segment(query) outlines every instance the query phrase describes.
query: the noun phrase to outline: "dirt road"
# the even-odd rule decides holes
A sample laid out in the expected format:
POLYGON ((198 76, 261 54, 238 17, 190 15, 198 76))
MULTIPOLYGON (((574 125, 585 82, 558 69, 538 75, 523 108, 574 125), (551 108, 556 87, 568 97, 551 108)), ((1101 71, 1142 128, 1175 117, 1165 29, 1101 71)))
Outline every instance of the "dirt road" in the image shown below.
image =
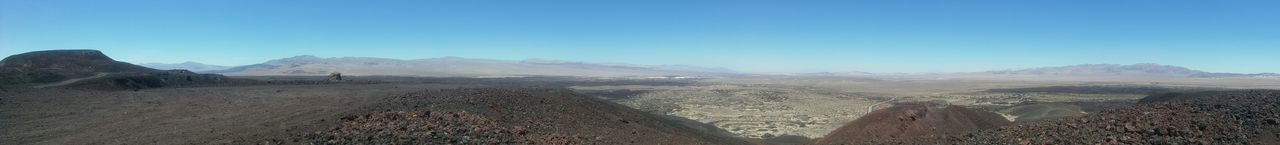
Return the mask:
POLYGON ((875 107, 881 104, 891 102, 898 98, 899 97, 892 97, 890 100, 879 102, 871 105, 867 107, 866 113, 869 113, 875 110, 875 107))
POLYGON ((33 88, 40 88, 55 87, 62 86, 75 83, 84 80, 94 79, 104 77, 108 75, 108 73, 99 73, 92 76, 87 77, 70 79, 59 82, 41 85, 33 86, 33 88))

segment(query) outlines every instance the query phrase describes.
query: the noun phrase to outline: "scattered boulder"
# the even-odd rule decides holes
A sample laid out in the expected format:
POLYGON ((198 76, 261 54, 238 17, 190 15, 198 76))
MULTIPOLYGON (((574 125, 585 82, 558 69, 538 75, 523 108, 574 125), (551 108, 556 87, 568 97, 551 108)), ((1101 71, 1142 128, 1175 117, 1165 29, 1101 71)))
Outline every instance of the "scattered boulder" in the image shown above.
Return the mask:
POLYGON ((341 73, 339 72, 333 72, 328 76, 326 80, 329 81, 343 81, 343 77, 341 73))

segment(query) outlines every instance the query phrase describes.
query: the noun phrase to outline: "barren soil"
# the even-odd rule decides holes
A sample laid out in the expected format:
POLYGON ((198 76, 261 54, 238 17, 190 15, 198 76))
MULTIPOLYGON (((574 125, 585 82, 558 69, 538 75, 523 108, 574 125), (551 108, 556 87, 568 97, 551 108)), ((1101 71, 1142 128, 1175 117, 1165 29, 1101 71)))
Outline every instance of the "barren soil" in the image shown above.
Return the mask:
POLYGON ((137 91, 105 91, 55 88, 2 92, 0 107, 0 142, 16 144, 248 144, 261 143, 269 139, 288 137, 291 131, 316 130, 326 129, 337 123, 339 118, 364 111, 362 107, 376 102, 387 96, 401 92, 430 88, 457 87, 449 85, 334 85, 294 85, 149 89, 137 91))

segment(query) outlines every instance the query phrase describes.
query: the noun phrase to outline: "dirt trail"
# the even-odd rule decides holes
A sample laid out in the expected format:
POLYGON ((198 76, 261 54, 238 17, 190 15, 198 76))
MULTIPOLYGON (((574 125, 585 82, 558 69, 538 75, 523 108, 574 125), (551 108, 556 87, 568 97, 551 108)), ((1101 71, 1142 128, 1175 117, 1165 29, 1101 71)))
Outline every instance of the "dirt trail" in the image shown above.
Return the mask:
POLYGON ((881 104, 893 101, 899 97, 892 97, 890 100, 879 102, 871 105, 867 107, 866 112, 866 113, 870 113, 870 112, 874 111, 875 107, 881 104))
POLYGON ((56 87, 75 83, 83 80, 94 79, 104 77, 108 75, 108 73, 98 73, 93 76, 85 77, 81 78, 77 78, 65 80, 60 82, 41 85, 34 86, 33 88, 39 88, 56 87))

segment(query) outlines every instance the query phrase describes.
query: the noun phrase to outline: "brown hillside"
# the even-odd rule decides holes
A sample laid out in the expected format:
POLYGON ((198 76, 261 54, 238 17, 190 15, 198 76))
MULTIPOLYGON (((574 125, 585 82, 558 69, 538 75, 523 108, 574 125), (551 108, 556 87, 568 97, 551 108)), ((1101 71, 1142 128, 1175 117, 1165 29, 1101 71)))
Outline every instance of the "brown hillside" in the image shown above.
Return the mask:
POLYGON ((841 127, 822 138, 814 140, 813 144, 843 144, 856 143, 867 140, 880 139, 907 138, 923 137, 970 133, 985 129, 991 129, 1008 124, 1008 120, 995 113, 979 111, 957 106, 936 107, 924 105, 904 105, 874 111, 841 127))
POLYGON ((79 88, 102 89, 138 89, 216 83, 230 81, 225 77, 220 75, 204 74, 198 74, 184 70, 159 70, 153 69, 115 60, 96 50, 48 50, 23 53, 7 57, 0 62, 0 86, 15 85, 21 85, 32 86, 36 88, 70 86, 79 88))
POLYGON ((387 104, 374 107, 372 113, 343 118, 344 123, 329 131, 305 135, 305 142, 320 144, 683 144, 750 144, 738 138, 717 136, 680 125, 666 122, 660 118, 632 108, 574 93, 568 90, 509 88, 475 88, 464 89, 427 90, 394 97, 387 104))
POLYGON ((1136 106, 1109 110, 1083 117, 1009 126, 998 130, 986 131, 964 137, 954 138, 949 141, 958 144, 1275 144, 1280 143, 1280 91, 1270 90, 1244 90, 1236 91, 1199 92, 1195 93, 1155 95, 1143 100, 1145 104, 1136 106))
POLYGON ((19 54, 7 57, 0 62, 0 80, 0 84, 48 83, 60 81, 68 79, 92 76, 98 73, 139 72, 152 72, 157 70, 117 61, 110 58, 99 51, 95 50, 49 50, 47 51, 36 51, 19 54))

